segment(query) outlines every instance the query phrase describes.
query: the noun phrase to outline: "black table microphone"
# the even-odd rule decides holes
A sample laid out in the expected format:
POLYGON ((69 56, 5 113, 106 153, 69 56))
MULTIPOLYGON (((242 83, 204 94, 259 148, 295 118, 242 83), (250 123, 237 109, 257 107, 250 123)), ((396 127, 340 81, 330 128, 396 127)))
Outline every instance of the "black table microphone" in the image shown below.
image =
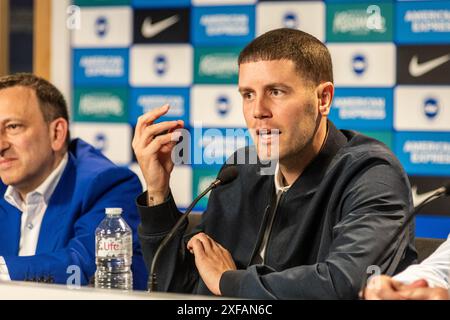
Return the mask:
MULTIPOLYGON (((388 247, 406 228, 421 209, 426 205, 442 197, 450 195, 450 182, 448 184, 435 190, 426 198, 416 206, 412 212, 407 218, 404 224, 395 232, 393 236, 387 244, 387 246, 382 250, 381 250, 379 254, 374 261, 375 265, 381 257, 385 252, 388 247)), ((360 299, 364 299, 365 294, 364 291, 369 277, 367 273, 365 273, 362 283, 360 291, 360 299)))
POLYGON ((236 179, 238 175, 238 171, 236 165, 230 165, 224 167, 219 173, 217 178, 200 194, 196 197, 183 214, 169 232, 163 239, 157 249, 152 261, 149 277, 148 284, 148 291, 152 292, 157 290, 157 282, 156 267, 158 259, 162 251, 168 243, 168 242, 172 240, 175 234, 178 229, 185 221, 192 210, 200 199, 204 196, 210 191, 220 185, 224 185, 229 183, 236 179))

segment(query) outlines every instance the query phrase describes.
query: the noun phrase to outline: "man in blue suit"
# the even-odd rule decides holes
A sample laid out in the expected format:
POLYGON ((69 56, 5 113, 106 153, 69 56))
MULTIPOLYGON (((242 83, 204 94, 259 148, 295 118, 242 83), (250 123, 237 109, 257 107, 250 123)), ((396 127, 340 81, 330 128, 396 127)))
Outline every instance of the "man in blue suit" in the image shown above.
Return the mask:
POLYGON ((133 256, 132 267, 135 289, 145 289, 147 276, 136 232, 139 219, 133 200, 141 191, 141 185, 137 177, 130 170, 118 167, 87 143, 78 139, 70 141, 67 106, 63 96, 50 82, 30 74, 17 74, 0 78, 0 177, 2 181, 0 185, 0 280, 23 280, 48 281, 65 284, 74 279, 74 270, 79 270, 81 284, 86 284, 95 272, 95 230, 103 218, 106 207, 120 207, 124 209, 123 217, 133 230, 133 256))

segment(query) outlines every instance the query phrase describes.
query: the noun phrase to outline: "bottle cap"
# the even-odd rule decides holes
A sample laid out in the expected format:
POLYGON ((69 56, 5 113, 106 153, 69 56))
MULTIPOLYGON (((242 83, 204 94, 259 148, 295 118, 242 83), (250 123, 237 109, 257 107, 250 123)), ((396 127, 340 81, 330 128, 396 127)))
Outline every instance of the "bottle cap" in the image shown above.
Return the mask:
POLYGON ((106 214, 113 215, 118 215, 122 214, 122 208, 106 208, 105 211, 106 214))

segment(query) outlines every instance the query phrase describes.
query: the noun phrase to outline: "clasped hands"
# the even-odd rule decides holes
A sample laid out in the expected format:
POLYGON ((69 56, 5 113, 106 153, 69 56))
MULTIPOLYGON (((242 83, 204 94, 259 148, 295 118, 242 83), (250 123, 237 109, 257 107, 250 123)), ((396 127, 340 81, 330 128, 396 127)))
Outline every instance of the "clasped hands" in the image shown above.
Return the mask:
POLYGON ((371 300, 449 300, 449 293, 447 289, 438 287, 430 287, 426 280, 420 279, 410 284, 406 284, 395 280, 390 277, 385 275, 383 275, 372 278, 369 282, 363 293, 360 293, 361 297, 371 300))

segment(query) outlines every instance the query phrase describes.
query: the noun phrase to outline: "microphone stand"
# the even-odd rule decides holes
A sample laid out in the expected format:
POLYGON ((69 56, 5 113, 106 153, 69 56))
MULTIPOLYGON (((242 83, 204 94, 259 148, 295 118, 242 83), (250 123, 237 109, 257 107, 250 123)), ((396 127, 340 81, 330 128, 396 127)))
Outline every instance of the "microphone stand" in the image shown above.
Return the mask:
POLYGON ((156 252, 153 258, 150 270, 148 285, 148 292, 152 292, 157 290, 156 264, 161 253, 168 243, 173 237, 175 233, 178 229, 185 221, 192 210, 201 198, 207 194, 210 191, 222 183, 222 180, 217 179, 207 187, 202 193, 198 195, 186 210, 185 212, 179 219, 169 232, 164 238, 161 243, 158 247, 156 252))
MULTIPOLYGON (((391 244, 393 240, 395 240, 406 228, 419 211, 426 205, 435 200, 449 194, 450 189, 448 187, 443 187, 439 189, 435 192, 429 196, 418 205, 407 218, 404 224, 395 232, 393 236, 387 244, 391 244)), ((360 299, 365 299, 365 288, 367 284, 369 277, 368 273, 364 273, 364 275, 360 290, 360 299)), ((375 264, 381 257, 385 252, 385 247, 378 255, 374 260, 375 264)))

